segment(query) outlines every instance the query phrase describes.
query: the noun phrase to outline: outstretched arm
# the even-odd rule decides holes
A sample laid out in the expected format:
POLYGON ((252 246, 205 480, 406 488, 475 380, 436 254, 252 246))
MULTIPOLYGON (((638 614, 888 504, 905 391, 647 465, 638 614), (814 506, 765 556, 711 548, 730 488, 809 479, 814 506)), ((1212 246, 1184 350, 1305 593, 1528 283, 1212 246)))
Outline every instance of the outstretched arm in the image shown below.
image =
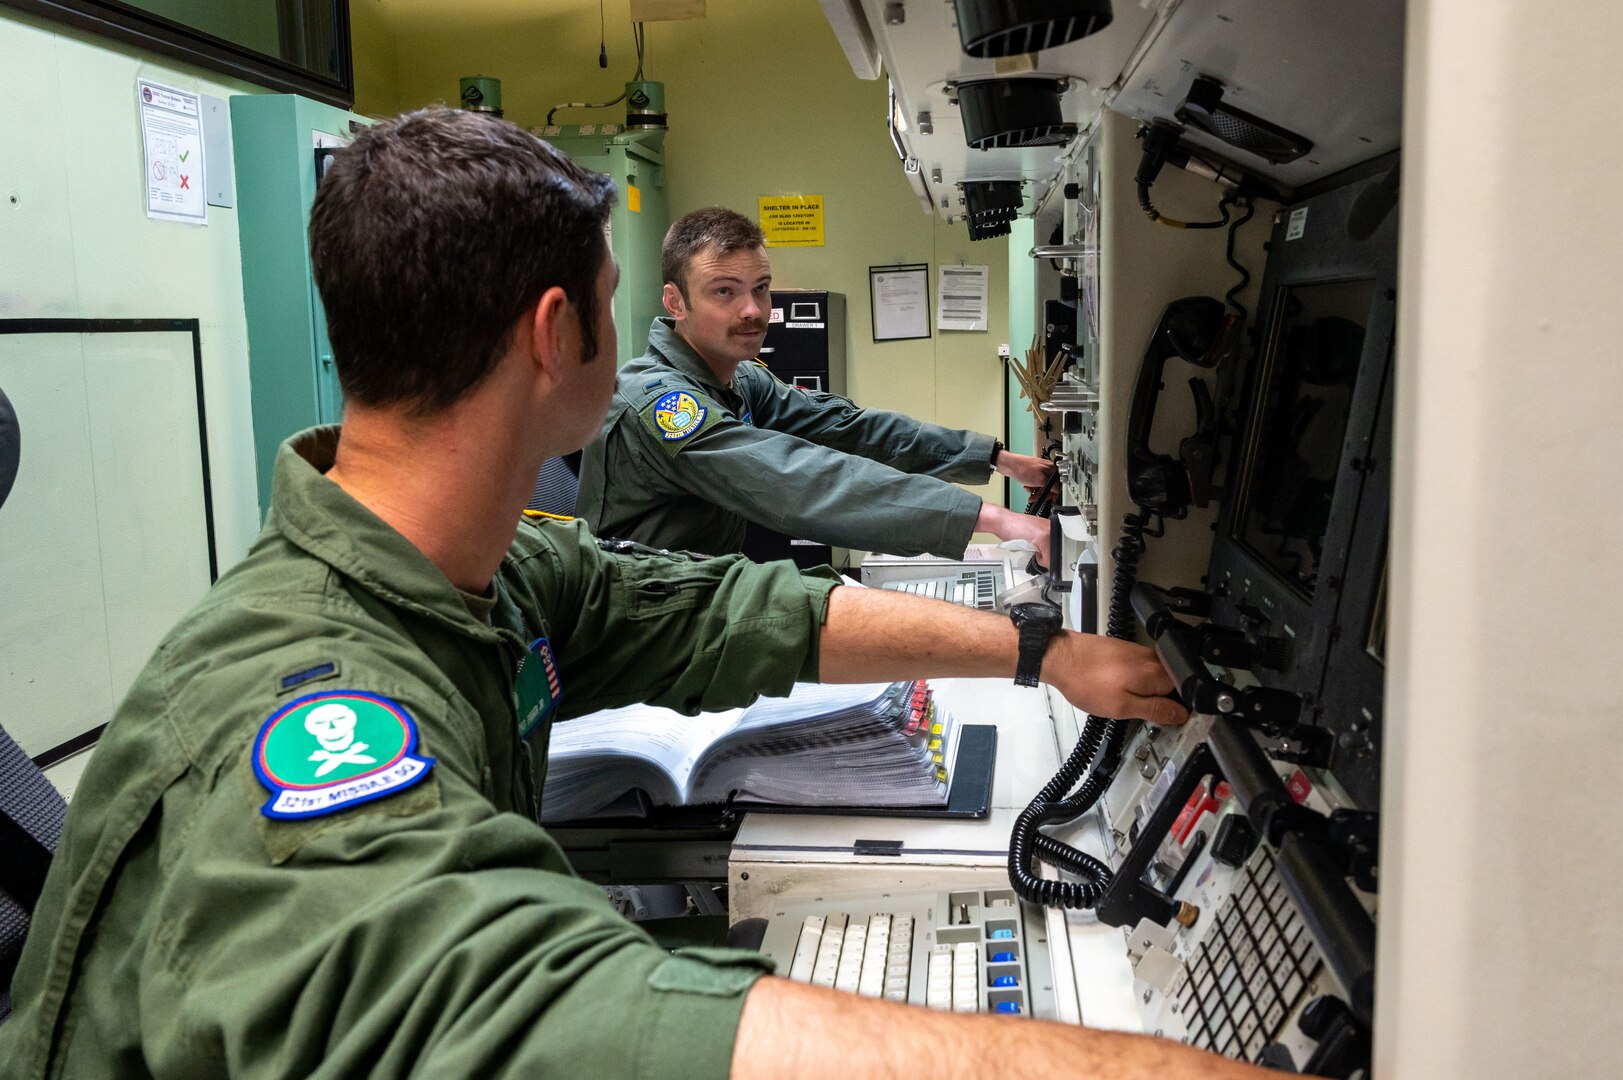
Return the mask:
MULTIPOLYGON (((841 587, 829 594, 826 621, 820 636, 819 680, 825 682, 875 682, 909 678, 948 677, 1014 677, 1018 651, 1017 632, 1008 618, 939 601, 886 591, 841 587)), ((1081 710, 1100 716, 1144 719, 1157 724, 1181 724, 1188 718, 1185 708, 1169 697, 1175 684, 1151 649, 1113 638, 1062 631, 1049 643, 1040 676, 1081 710)))
POLYGON ((1003 541, 1018 540, 1028 541, 1036 547, 1041 564, 1045 567, 1051 567, 1050 556, 1050 537, 1048 519, 1021 513, 988 503, 983 503, 976 521, 976 531, 991 533, 1003 541))
POLYGON ((1047 1080, 1052 1077, 1086 1077, 1095 1080, 1263 1080, 1276 1074, 1160 1039, 1012 1017, 966 1016, 928 1010, 773 978, 762 978, 747 993, 729 1073, 733 1080, 891 1080, 928 1075, 946 1080, 974 1080, 991 1075, 1013 1080, 1047 1080))

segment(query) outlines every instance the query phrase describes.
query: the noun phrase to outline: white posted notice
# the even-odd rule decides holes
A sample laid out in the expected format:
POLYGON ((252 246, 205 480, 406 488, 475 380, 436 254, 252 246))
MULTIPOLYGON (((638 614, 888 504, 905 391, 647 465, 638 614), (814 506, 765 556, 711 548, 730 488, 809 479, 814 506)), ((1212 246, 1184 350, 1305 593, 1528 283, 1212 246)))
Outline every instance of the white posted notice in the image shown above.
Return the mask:
POLYGON ((153 219, 186 222, 201 225, 207 225, 206 188, 204 182, 204 156, 199 96, 144 80, 138 80, 138 95, 143 137, 147 215, 153 219))
POLYGON ((938 278, 937 317, 939 329, 943 331, 984 331, 988 329, 989 273, 986 265, 940 266, 938 278))

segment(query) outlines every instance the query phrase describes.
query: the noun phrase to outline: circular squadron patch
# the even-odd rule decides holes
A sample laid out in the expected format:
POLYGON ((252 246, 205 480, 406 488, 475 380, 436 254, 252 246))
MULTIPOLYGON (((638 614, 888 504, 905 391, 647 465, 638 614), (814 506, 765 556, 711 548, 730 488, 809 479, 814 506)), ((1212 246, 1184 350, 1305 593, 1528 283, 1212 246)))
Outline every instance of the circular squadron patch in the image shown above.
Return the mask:
POLYGON ((669 442, 685 439, 694 434, 702 427, 707 412, 691 394, 681 391, 673 391, 659 398, 654 407, 654 417, 662 439, 669 442))
POLYGON ((298 819, 319 816, 386 796, 416 784, 428 774, 435 759, 414 756, 418 735, 414 719, 401 704, 380 695, 354 690, 331 690, 302 697, 278 709, 262 724, 254 744, 255 775, 273 796, 262 808, 264 816, 281 819, 298 819))

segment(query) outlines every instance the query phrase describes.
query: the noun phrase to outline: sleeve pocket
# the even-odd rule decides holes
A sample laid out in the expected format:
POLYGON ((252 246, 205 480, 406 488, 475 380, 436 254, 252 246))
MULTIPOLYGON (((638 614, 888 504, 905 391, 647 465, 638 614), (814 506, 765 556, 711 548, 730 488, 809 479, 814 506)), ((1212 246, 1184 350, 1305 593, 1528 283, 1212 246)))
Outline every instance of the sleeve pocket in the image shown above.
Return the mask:
POLYGON ((774 962, 761 954, 716 947, 689 947, 677 950, 654 969, 648 979, 650 987, 656 990, 725 997, 742 994, 760 977, 773 972, 774 962))

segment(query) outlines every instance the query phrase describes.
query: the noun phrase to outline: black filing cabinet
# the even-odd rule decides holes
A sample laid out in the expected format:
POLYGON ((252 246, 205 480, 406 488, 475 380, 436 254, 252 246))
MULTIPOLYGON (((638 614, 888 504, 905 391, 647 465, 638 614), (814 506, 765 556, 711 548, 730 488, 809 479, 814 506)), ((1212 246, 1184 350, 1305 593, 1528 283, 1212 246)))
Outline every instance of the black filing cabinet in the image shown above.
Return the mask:
MULTIPOLYGON (((845 391, 845 296, 827 291, 786 289, 772 291, 772 311, 767 335, 759 357, 778 378, 792 386, 844 395, 845 391)), ((802 568, 832 563, 834 555, 830 546, 794 538, 752 522, 748 524, 743 552, 757 562, 791 559, 802 568)))

